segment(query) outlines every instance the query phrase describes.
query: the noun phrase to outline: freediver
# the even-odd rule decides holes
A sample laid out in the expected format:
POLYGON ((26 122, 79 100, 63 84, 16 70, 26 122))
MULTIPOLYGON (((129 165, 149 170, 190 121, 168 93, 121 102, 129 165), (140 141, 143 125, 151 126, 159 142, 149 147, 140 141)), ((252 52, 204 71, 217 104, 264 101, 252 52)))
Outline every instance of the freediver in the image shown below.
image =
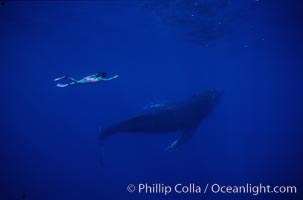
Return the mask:
POLYGON ((61 84, 59 82, 56 86, 61 88, 77 84, 82 84, 95 83, 103 81, 109 81, 118 78, 118 75, 112 76, 114 77, 106 78, 108 73, 104 72, 100 72, 102 73, 93 74, 95 75, 90 75, 79 80, 77 80, 73 78, 66 75, 58 78, 54 79, 54 81, 58 81, 63 79, 67 79, 71 81, 71 82, 65 84, 61 84))

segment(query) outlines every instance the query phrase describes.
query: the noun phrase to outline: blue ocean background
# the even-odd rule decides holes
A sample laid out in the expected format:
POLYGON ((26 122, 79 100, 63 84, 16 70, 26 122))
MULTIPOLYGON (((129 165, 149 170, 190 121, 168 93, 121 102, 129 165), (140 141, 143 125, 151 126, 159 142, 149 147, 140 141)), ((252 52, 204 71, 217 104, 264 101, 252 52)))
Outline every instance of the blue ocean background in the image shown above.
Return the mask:
POLYGON ((199 0, 195 1, 185 0, 114 1, 7 1, 0 9, 0 85, 1 89, 0 180, 0 199, 6 200, 25 199, 35 200, 74 199, 106 200, 117 199, 303 199, 302 147, 303 122, 303 78, 302 2, 295 0, 286 1, 260 0, 199 0), (224 97, 218 106, 202 123, 194 137, 177 151, 168 152, 163 149, 178 137, 178 133, 153 135, 120 133, 109 138, 104 145, 105 166, 100 165, 99 131, 142 112, 144 106, 163 101, 179 101, 195 93, 206 91, 211 88, 216 88, 224 91, 224 97), (169 185, 194 183, 201 185, 217 183, 223 185, 267 184, 274 185, 295 185, 298 189, 298 194, 263 194, 256 197, 248 194, 173 194, 167 195, 130 193, 126 190, 127 184, 160 183, 169 185), (119 74, 119 78, 108 82, 86 85, 77 85, 66 88, 58 88, 52 79, 67 74, 78 79, 105 70, 109 76, 119 74))

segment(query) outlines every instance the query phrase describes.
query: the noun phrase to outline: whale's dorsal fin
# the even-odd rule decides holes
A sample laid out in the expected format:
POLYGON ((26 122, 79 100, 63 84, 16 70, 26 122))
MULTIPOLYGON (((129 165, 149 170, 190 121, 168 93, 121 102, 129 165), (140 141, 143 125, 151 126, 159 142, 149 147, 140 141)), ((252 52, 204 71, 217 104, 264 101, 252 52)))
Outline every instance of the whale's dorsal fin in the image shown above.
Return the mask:
POLYGON ((156 113, 167 110, 171 110, 174 109, 174 106, 168 103, 153 103, 148 105, 143 108, 143 113, 148 114, 148 113, 151 114, 156 113))
POLYGON ((180 138, 178 138, 171 144, 167 147, 164 149, 167 151, 171 151, 176 149, 190 139, 196 131, 198 126, 195 126, 188 128, 184 130, 183 131, 179 137, 180 138))
POLYGON ((167 107, 167 104, 165 103, 152 103, 150 104, 149 104, 145 106, 144 106, 143 110, 147 110, 151 109, 160 108, 167 107))

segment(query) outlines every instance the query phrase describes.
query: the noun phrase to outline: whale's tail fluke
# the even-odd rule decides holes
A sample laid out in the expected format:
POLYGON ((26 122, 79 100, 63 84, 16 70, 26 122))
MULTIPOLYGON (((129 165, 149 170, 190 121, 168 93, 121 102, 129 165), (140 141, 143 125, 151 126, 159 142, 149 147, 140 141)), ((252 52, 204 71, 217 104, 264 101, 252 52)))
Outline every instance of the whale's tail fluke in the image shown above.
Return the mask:
POLYGON ((102 131, 99 130, 100 134, 101 133, 99 137, 99 141, 102 143, 110 136, 116 132, 117 132, 115 127, 111 127, 113 128, 109 128, 102 131))
POLYGON ((100 151, 100 160, 101 166, 104 166, 104 152, 103 150, 104 142, 108 137, 117 132, 117 128, 116 127, 112 127, 104 130, 100 130, 102 129, 99 126, 99 131, 100 135, 99 135, 100 151))
POLYGON ((100 128, 99 126, 98 131, 100 134, 98 139, 100 144, 99 149, 100 149, 99 151, 100 155, 99 157, 99 161, 102 167, 104 166, 104 154, 103 147, 104 141, 108 136, 108 134, 106 130, 103 131, 101 127, 100 128))
POLYGON ((99 160, 100 158, 100 163, 103 168, 104 164, 104 156, 103 147, 103 143, 101 143, 100 146, 100 156, 99 160))

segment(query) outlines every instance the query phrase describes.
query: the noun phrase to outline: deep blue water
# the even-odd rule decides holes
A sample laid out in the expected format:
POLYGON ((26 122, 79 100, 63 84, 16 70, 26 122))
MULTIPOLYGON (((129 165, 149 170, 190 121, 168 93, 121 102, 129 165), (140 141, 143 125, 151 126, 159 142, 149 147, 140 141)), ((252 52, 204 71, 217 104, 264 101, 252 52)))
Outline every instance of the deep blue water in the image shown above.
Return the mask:
POLYGON ((302 199, 303 193, 302 153, 303 125, 303 73, 302 5, 301 1, 246 0, 212 0, 131 1, 122 1, 63 2, 53 1, 44 2, 34 1, 7 1, 5 5, 0 7, 1 122, 0 147, 0 199, 14 200, 23 198, 34 200, 73 199, 229 199, 302 199), (137 115, 148 104, 166 101, 177 101, 210 88, 224 89, 224 97, 214 111, 204 120, 193 138, 176 151, 170 152, 162 151, 179 133, 151 135, 122 133, 107 140, 104 146, 105 165, 101 167, 99 157, 98 129, 104 129, 119 121, 137 115), (237 185, 249 184, 295 185, 298 189, 298 194, 266 194, 255 197, 247 194, 172 194, 168 195, 128 193, 126 189, 128 184, 157 183, 172 185, 182 183, 237 185), (119 78, 112 81, 88 85, 77 85, 66 88, 57 88, 53 79, 65 74, 79 78, 105 70, 109 75, 120 74, 119 78))

